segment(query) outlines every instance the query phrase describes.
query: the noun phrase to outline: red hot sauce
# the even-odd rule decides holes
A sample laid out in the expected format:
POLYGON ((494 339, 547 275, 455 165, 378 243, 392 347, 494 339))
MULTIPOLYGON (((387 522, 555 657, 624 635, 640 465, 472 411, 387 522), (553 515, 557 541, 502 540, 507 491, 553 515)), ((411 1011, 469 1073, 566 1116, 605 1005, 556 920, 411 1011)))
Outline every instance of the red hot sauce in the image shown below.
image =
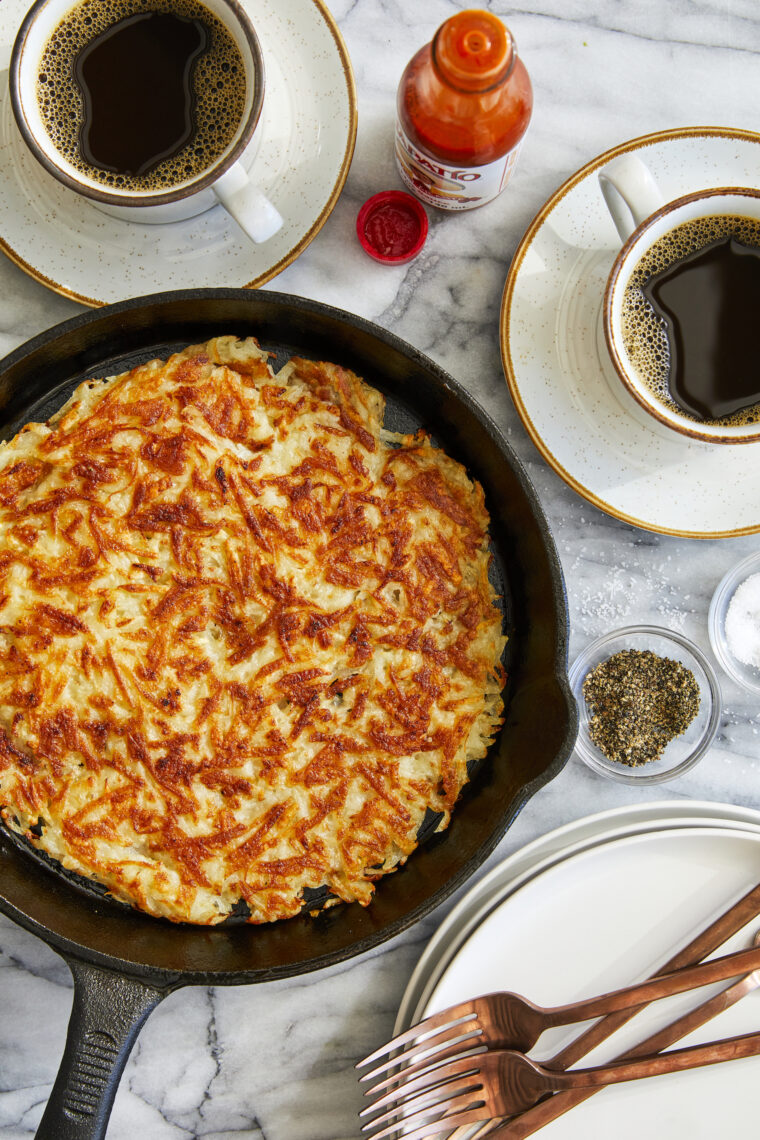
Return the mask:
POLYGON ((397 99, 396 158, 402 180, 422 201, 442 209, 457 210, 470 209, 492 200, 503 190, 513 170, 531 116, 533 100, 531 84, 510 32, 492 12, 472 9, 456 14, 439 27, 431 43, 426 45, 410 60, 400 82, 397 99))

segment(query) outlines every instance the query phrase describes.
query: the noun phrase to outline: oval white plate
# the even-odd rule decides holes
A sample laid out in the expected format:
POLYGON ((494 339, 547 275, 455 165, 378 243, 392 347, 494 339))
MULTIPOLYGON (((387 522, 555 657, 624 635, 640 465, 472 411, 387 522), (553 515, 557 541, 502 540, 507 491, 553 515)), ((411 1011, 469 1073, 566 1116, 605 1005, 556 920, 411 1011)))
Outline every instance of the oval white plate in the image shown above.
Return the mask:
MULTIPOLYGON (((92 306, 168 289, 216 286, 257 286, 277 275, 301 253, 326 221, 346 180, 354 148, 357 122, 356 92, 350 60, 339 30, 322 0, 242 0, 259 34, 265 63, 266 95, 251 168, 256 180, 286 220, 282 229, 266 243, 254 246, 220 205, 188 221, 162 225, 140 225, 111 218, 57 182, 29 154, 12 119, 5 75, 0 74, 0 248, 28 274, 60 293, 92 306)), ((27 0, 4 0, 0 7, 0 44, 11 43, 28 5, 27 0)))
MULTIPOLYGON (((760 881, 760 834, 728 828, 691 827, 631 836, 605 843, 559 862, 518 890, 481 923, 455 956, 433 993, 425 1013, 432 1013, 473 995, 499 989, 515 990, 543 1005, 559 1004, 612 989, 651 975, 704 926, 760 881)), ((713 1140, 717 1136, 741 1136, 755 1119, 758 1060, 750 1059, 607 1088, 540 1130, 547 1140, 583 1140, 614 1135, 616 1140, 637 1140, 647 1132, 661 1140, 713 1140)), ((700 1002, 721 986, 654 1003, 591 1053, 583 1063, 603 1063, 700 1002)), ((685 1045, 760 1029, 760 994, 754 993, 688 1037, 685 1045)), ((574 1027, 545 1033, 533 1055, 550 1058, 579 1031, 574 1027)), ((726 950, 748 945, 758 921, 727 942, 726 950)))
POLYGON ((502 301, 500 332, 503 366, 514 403, 531 438, 546 461, 581 496, 615 518, 652 531, 690 537, 723 537, 760 531, 760 500, 755 492, 760 476, 760 443, 728 446, 665 439, 625 410, 613 393, 607 378, 611 368, 604 347, 598 344, 598 316, 606 282, 620 243, 599 189, 597 171, 614 157, 630 151, 640 155, 652 171, 667 200, 692 190, 725 185, 760 186, 760 134, 708 127, 673 130, 632 140, 597 157, 563 184, 539 212, 520 243, 511 264, 502 301))
POLYGON ((573 821, 539 837, 511 854, 468 890, 442 922, 428 943, 415 968, 401 1001, 393 1031, 399 1033, 420 1019, 439 979, 462 944, 488 913, 538 873, 576 852, 625 835, 688 826, 729 827, 760 831, 760 813, 755 809, 706 801, 687 801, 673 800, 630 805, 601 812, 573 821))

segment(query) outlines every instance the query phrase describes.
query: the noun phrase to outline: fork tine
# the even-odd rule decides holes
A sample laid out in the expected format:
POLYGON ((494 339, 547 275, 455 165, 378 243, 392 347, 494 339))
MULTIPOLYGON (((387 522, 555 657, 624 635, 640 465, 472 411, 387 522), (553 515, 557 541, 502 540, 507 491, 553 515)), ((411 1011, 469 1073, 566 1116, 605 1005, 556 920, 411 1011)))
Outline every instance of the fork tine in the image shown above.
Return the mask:
MULTIPOLYGON (((373 1096, 395 1083, 423 1070, 433 1064, 467 1055, 473 1050, 482 1051, 487 1047, 480 1044, 483 1030, 479 1027, 466 1034, 460 1033, 458 1028, 446 1035, 437 1037, 433 1046, 426 1049, 421 1046, 408 1050, 393 1060, 394 1070, 365 1091, 365 1096, 373 1096)), ((381 1075, 389 1072, 388 1065, 383 1065, 358 1078, 362 1082, 370 1081, 375 1075, 381 1075)))
MULTIPOLYGON (((406 1071, 395 1078, 393 1086, 371 1104, 359 1111, 359 1116, 365 1116, 395 1101, 401 1104, 417 1093, 469 1075, 478 1075, 481 1071, 481 1060, 484 1051, 463 1058, 458 1057, 453 1061, 440 1060, 423 1068, 413 1076, 407 1077, 406 1071)), ((369 1090, 366 1095, 370 1096, 374 1090, 369 1090)))
POLYGON ((503 1117, 488 1117, 484 1119, 479 1114, 480 1110, 476 1110, 479 1116, 477 1121, 462 1120, 462 1113, 457 1119, 457 1127, 446 1140, 485 1140, 485 1138, 494 1134, 496 1127, 504 1123, 507 1118, 503 1117), (471 1123, 478 1123, 479 1127, 474 1132, 467 1126, 471 1123))
POLYGON ((430 1089, 444 1087, 453 1081, 470 1078, 480 1081, 481 1085, 483 1080, 483 1066, 489 1064, 487 1053, 483 1052, 465 1058, 430 1066, 421 1073, 407 1081, 403 1076, 397 1085, 377 1101, 360 1111, 359 1116, 365 1116, 394 1101, 401 1105, 406 1104, 410 1099, 430 1089))
MULTIPOLYGON (((361 1068, 378 1060, 409 1042, 433 1037, 460 1022, 465 1022, 477 1017, 477 1011, 473 1006, 472 1001, 467 1001, 426 1018, 390 1040, 356 1064, 355 1068, 361 1068)), ((379 1072, 396 1063, 396 1059, 390 1057, 375 1071, 379 1072)), ((373 1074, 367 1074, 362 1080, 370 1078, 373 1074)))
POLYGON ((454 1128, 459 1121, 450 1122, 451 1114, 460 1111, 479 1111, 481 1115, 475 1119, 482 1119, 490 1114, 483 1097, 477 1098, 483 1085, 476 1082, 474 1086, 470 1084, 458 1085, 448 1091, 443 1100, 434 1099, 441 1093, 446 1093, 446 1089, 440 1088, 421 1094, 407 1104, 393 1108, 374 1121, 364 1123, 361 1131, 369 1133, 368 1140, 380 1140, 398 1132, 405 1137, 407 1128, 421 1125, 426 1117, 433 1116, 437 1113, 442 1113, 434 1122, 446 1121, 449 1129, 454 1128), (380 1132, 372 1131, 375 1127, 385 1125, 380 1132))
MULTIPOLYGON (((488 1114, 487 1108, 477 1108, 470 1111, 461 1112, 450 1116, 443 1117, 436 1121, 425 1123, 410 1133, 406 1132, 398 1133, 399 1140, 425 1140, 436 1132, 448 1131, 455 1127, 455 1132, 448 1136, 446 1140, 459 1140, 459 1135, 468 1140, 482 1140, 494 1133, 490 1126, 495 1122, 488 1114), (468 1126, 478 1123, 481 1127, 474 1134, 468 1126)), ((368 1140, 381 1140, 373 1137, 368 1140)))

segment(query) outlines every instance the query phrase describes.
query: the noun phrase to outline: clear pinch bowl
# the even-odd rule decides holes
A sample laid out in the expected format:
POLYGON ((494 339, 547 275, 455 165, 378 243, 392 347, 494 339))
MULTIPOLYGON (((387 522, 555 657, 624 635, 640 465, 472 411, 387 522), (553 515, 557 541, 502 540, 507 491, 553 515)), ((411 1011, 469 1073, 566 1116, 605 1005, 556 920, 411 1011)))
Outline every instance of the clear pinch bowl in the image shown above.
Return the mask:
POLYGON ((718 730, 721 714, 721 698, 719 682, 712 666, 700 649, 683 635, 661 627, 638 625, 616 630, 593 641, 576 659, 569 673, 569 682, 579 710, 579 730, 575 749, 583 761, 594 771, 608 778, 627 784, 659 784, 676 778, 694 767, 710 747, 718 730), (589 735, 589 712, 582 690, 584 679, 596 666, 618 652, 626 649, 649 650, 658 656, 678 661, 693 674, 699 687, 700 703, 698 713, 685 732, 671 741, 658 759, 634 767, 609 759, 592 741, 589 735))
POLYGON ((708 614, 708 632, 712 648, 719 663, 727 674, 746 689, 755 693, 760 693, 760 669, 752 665, 740 661, 732 652, 727 639, 725 625, 726 617, 731 601, 739 586, 752 575, 760 572, 760 551, 746 557, 739 562, 722 578, 713 595, 708 614))

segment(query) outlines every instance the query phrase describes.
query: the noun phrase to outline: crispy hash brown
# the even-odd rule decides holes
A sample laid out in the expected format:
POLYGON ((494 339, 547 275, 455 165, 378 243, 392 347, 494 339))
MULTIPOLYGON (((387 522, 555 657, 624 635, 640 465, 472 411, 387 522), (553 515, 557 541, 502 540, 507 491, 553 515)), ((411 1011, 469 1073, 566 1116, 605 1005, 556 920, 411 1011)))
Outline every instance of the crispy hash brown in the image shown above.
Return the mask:
POLYGON ((503 624, 488 577, 488 522, 481 487, 424 436, 394 436, 382 430, 383 396, 339 366, 292 358, 276 376, 256 341, 222 337, 107 380, 84 382, 49 424, 30 424, 0 450, 0 801, 5 822, 66 867, 105 884, 112 894, 154 915, 201 924, 218 923, 244 899, 255 923, 299 914, 310 889, 327 888, 337 900, 370 902, 375 880, 407 860, 428 807, 445 827, 467 775, 467 761, 484 756, 501 719, 503 624))

